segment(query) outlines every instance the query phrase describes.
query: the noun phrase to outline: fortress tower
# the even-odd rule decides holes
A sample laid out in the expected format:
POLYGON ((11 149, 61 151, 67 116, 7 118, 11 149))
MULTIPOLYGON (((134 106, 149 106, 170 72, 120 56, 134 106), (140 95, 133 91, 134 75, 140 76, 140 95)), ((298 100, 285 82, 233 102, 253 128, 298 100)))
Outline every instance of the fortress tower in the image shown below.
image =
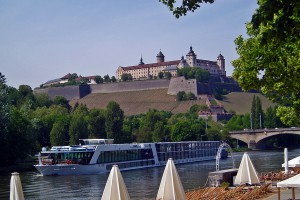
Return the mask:
POLYGON ((161 63, 164 62, 164 57, 165 57, 161 51, 157 54, 156 59, 157 57, 157 63, 161 63))
POLYGON ((217 58, 217 65, 219 66, 221 73, 221 75, 225 75, 226 77, 225 64, 225 60, 222 54, 220 53, 218 57, 217 58))
POLYGON ((192 46, 190 46, 190 50, 186 56, 186 61, 188 64, 188 65, 192 67, 195 66, 196 62, 197 55, 195 54, 192 48, 192 46))

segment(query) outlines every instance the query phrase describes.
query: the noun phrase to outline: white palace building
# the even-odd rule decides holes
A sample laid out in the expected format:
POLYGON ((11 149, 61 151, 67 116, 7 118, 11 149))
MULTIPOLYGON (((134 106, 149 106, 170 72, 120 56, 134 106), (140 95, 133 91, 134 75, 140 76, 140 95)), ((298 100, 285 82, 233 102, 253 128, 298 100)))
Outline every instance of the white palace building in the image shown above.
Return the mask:
POLYGON ((129 66, 125 67, 119 66, 116 72, 116 76, 117 80, 121 80, 122 74, 131 74, 133 79, 147 79, 151 77, 157 77, 160 72, 170 72, 173 76, 177 76, 177 68, 190 67, 199 67, 202 69, 209 71, 211 75, 226 76, 225 65, 225 59, 220 53, 216 61, 211 61, 207 60, 197 59, 197 55, 196 55, 193 50, 191 46, 190 49, 185 58, 182 56, 180 60, 165 61, 165 57, 161 51, 157 54, 156 58, 158 59, 156 63, 145 64, 141 58, 139 64, 134 66, 129 66))

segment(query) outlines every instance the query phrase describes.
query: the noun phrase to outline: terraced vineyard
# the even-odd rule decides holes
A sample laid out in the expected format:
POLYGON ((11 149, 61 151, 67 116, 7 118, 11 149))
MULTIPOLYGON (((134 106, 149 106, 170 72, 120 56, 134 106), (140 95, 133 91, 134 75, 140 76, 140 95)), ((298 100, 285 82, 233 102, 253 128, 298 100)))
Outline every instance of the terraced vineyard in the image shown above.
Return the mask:
POLYGON ((224 108, 228 111, 232 110, 236 112, 236 114, 240 115, 241 114, 250 113, 251 108, 252 104, 253 96, 255 95, 259 97, 261 99, 262 105, 263 110, 265 110, 270 106, 274 106, 275 104, 270 101, 264 96, 258 93, 235 92, 234 92, 232 92, 225 96, 224 97, 223 101, 219 101, 222 105, 223 103, 224 108))
POLYGON ((69 103, 73 106, 77 102, 80 104, 86 104, 90 108, 99 108, 104 109, 110 101, 114 101, 118 102, 121 108, 127 116, 129 115, 133 115, 142 113, 146 113, 149 109, 155 109, 159 110, 170 111, 173 113, 182 113, 187 112, 192 105, 197 104, 205 104, 205 100, 197 100, 177 102, 176 100, 176 96, 168 95, 167 93, 167 89, 154 89, 150 90, 134 91, 128 92, 108 93, 104 93, 90 94, 83 98, 78 100, 74 100, 69 103))

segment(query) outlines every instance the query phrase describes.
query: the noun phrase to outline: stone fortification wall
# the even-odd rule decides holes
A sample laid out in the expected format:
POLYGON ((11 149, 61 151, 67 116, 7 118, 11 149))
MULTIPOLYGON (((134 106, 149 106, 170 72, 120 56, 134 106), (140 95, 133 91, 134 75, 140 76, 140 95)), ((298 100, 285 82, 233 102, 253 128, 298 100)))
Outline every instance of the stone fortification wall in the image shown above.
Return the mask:
POLYGON ((236 83, 221 83, 215 82, 217 83, 212 83, 211 82, 210 87, 212 87, 212 91, 214 91, 216 89, 223 89, 221 90, 225 89, 229 92, 242 92, 242 90, 240 86, 236 83))
POLYGON ((90 85, 90 92, 93 93, 111 93, 129 91, 134 91, 151 89, 155 89, 168 88, 169 86, 170 80, 166 79, 160 79, 156 80, 148 80, 138 81, 124 82, 112 83, 104 84, 90 85))
POLYGON ((173 95, 178 95, 176 94, 180 91, 185 91, 187 93, 191 92, 197 95, 197 83, 196 79, 189 79, 187 80, 183 77, 175 77, 177 78, 172 78, 170 82, 168 90, 168 94, 173 95))
POLYGON ((42 88, 38 88, 34 89, 34 93, 37 94, 47 93, 50 98, 50 99, 54 99, 57 96, 62 96, 66 98, 66 99, 70 101, 70 100, 79 99, 90 93, 90 90, 89 85, 81 85, 77 86, 73 86, 57 87, 42 88))

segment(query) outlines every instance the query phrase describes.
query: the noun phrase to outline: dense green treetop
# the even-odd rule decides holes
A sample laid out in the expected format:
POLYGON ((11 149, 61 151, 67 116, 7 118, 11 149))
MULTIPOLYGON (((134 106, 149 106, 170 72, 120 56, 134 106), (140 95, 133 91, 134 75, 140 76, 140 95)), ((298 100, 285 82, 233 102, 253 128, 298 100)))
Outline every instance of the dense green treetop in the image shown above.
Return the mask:
POLYGON ((182 0, 182 2, 181 4, 176 2, 176 0, 158 0, 161 2, 166 5, 169 9, 169 10, 173 12, 173 15, 177 18, 179 18, 181 16, 186 15, 188 11, 194 12, 194 11, 200 7, 202 3, 212 3, 215 1, 213 0, 182 0), (177 5, 178 3, 178 7, 177 5))
POLYGON ((234 70, 233 77, 237 80, 244 90, 259 89, 270 99, 280 103, 277 113, 286 124, 293 125, 300 125, 300 83, 299 79, 300 75, 300 1, 288 0, 284 1, 276 0, 258 0, 259 7, 254 14, 251 22, 246 25, 248 38, 244 38, 240 35, 235 41, 237 51, 239 58, 233 61, 234 70))

